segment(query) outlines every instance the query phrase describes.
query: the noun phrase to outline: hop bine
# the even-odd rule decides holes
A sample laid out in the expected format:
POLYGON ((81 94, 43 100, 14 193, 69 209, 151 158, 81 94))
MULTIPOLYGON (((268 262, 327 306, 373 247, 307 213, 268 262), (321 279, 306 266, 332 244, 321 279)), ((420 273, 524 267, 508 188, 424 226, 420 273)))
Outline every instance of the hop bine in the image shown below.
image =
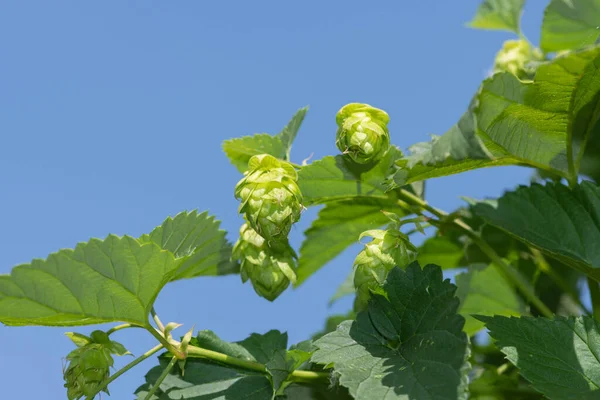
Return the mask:
POLYGON ((240 237, 233 247, 233 257, 241 262, 241 267, 240 271, 243 283, 250 279, 257 294, 271 301, 275 300, 289 285, 290 281, 295 283, 296 278, 295 267, 297 257, 294 251, 285 240, 269 246, 264 238, 246 223, 240 228, 240 237))
POLYGON ((298 175, 292 165, 267 154, 253 156, 249 161, 249 167, 243 179, 238 182, 235 189, 235 195, 241 202, 239 212, 244 214, 251 227, 270 242, 286 241, 293 224, 299 220, 303 208, 302 204, 302 195, 297 184, 298 175))
POLYGON ((336 116, 336 120, 338 127, 336 138, 336 145, 341 152, 348 155, 354 162, 363 164, 379 161, 390 147, 390 138, 387 126, 389 122, 389 116, 385 111, 378 109, 367 104, 355 103, 350 103, 340 109, 336 116))

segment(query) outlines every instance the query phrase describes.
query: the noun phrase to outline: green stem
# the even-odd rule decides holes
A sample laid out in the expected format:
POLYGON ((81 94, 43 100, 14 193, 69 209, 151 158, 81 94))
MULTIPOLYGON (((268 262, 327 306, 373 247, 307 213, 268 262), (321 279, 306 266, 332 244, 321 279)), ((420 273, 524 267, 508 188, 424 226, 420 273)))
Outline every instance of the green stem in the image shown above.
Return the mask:
POLYGON ((171 370, 174 366, 178 359, 177 357, 173 356, 171 360, 167 366, 163 371, 159 377, 145 397, 145 400, 150 400, 158 389, 171 370))
MULTIPOLYGON (((456 218, 451 222, 465 233, 490 259, 493 265, 503 273, 509 281, 513 283, 530 303, 534 305, 545 317, 552 318, 553 314, 549 308, 538 298, 533 289, 525 278, 521 274, 502 259, 489 244, 482 239, 470 226, 460 219, 456 218)), ((404 200, 410 203, 418 206, 423 210, 428 211, 441 220, 446 218, 449 214, 428 204, 425 200, 403 189, 398 192, 404 200)), ((431 224, 439 224, 439 221, 431 220, 431 224)), ((422 210, 416 213, 422 215, 422 210)))
POLYGON ((130 328, 143 328, 143 326, 135 324, 127 323, 119 325, 118 325, 112 328, 110 328, 107 332, 106 330, 106 334, 110 336, 113 333, 120 330, 130 328))
POLYGON ((86 397, 86 400, 93 400, 97 393, 98 393, 104 389, 112 382, 126 372, 134 367, 154 354, 163 348, 163 344, 159 344, 148 351, 128 364, 112 375, 108 379, 98 386, 93 394, 86 397))
POLYGON ((158 328, 161 332, 164 332, 165 328, 163 324, 157 314, 153 306, 151 309, 151 313, 152 317, 158 328))
POLYGON ((179 349, 179 342, 173 341, 168 340, 152 326, 145 327, 162 345, 176 357, 181 360, 185 359, 187 357, 179 349))
POLYGON ((590 278, 587 278, 588 285, 590 293, 593 313, 594 319, 600 320, 600 287, 598 282, 590 278))

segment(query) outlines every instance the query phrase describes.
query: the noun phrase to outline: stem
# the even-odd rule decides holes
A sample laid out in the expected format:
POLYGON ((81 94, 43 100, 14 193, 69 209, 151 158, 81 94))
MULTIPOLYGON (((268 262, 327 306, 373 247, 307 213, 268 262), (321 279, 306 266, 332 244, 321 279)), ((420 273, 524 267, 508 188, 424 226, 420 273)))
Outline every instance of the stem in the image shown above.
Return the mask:
POLYGON ((165 328, 163 324, 157 314, 153 306, 151 309, 151 313, 152 317, 158 328, 161 332, 164 332, 165 328))
MULTIPOLYGON (((451 222, 465 233, 490 259, 493 265, 497 267, 506 277, 511 282, 517 287, 528 301, 532 304, 545 316, 549 318, 553 318, 553 313, 536 295, 533 289, 522 275, 502 259, 489 244, 482 239, 470 226, 460 219, 456 218, 451 222)), ((424 200, 417 196, 403 189, 398 192, 407 202, 417 205, 422 209, 428 211, 439 219, 443 219, 448 216, 447 212, 436 208, 430 205, 424 200)), ((438 221, 430 220, 432 224, 440 223, 438 221)), ((422 211, 417 211, 418 215, 422 215, 422 211)))
POLYGON ((145 328, 170 352, 176 357, 181 360, 185 359, 186 357, 178 348, 179 346, 179 342, 173 341, 171 342, 168 340, 152 326, 149 326, 145 328))
POLYGON ((130 328, 144 328, 141 326, 136 324, 126 323, 124 324, 118 325, 106 331, 106 334, 110 336, 113 333, 120 330, 130 328))
POLYGON ((177 357, 173 356, 171 360, 167 366, 163 371, 148 393, 147 394, 145 398, 145 400, 150 400, 158 389, 159 387, 167 376, 178 360, 177 357))
POLYGON ((122 368, 97 387, 94 393, 86 397, 86 400, 93 400, 97 393, 98 393, 108 386, 108 385, 130 369, 134 367, 157 352, 163 348, 163 344, 159 344, 151 349, 122 368))
POLYGON ((594 280, 590 278, 587 278, 588 285, 590 293, 593 313, 594 319, 600 320, 600 288, 599 283, 594 280))

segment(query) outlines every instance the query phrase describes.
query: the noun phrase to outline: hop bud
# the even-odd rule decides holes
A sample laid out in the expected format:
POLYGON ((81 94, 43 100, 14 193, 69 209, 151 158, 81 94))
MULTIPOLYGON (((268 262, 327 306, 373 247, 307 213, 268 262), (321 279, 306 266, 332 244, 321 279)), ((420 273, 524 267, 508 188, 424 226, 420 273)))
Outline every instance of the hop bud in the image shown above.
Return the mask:
POLYGON ((285 241, 293 223, 299 220, 302 209, 302 195, 296 182, 298 178, 296 171, 289 163, 279 160, 272 156, 264 154, 251 157, 249 164, 249 168, 243 179, 238 182, 235 189, 235 196, 242 201, 238 212, 245 214, 247 220, 252 228, 269 241, 285 241))
POLYGON ((530 45, 529 41, 521 39, 522 40, 511 40, 505 41, 502 49, 497 53, 494 68, 494 73, 505 71, 509 72, 521 79, 530 77, 535 71, 535 66, 530 65, 535 62, 543 60, 543 55, 540 50, 530 45))
POLYGON ((341 108, 336 115, 336 120, 338 127, 336 138, 336 144, 339 150, 348 155, 354 162, 362 164, 378 161, 387 151, 390 145, 390 139, 387 127, 389 120, 388 114, 384 111, 373 107, 367 104, 355 103, 350 103, 341 108))
POLYGON ((364 236, 369 236, 374 239, 365 245, 365 247, 357 256, 354 263, 354 285, 357 292, 357 308, 363 308, 367 303, 371 295, 371 291, 382 285, 386 278, 389 271, 396 266, 403 268, 416 259, 416 249, 409 241, 406 235, 395 229, 389 229, 387 230, 372 230, 364 232, 360 235, 361 240, 364 236))
POLYGON ((250 279, 257 294, 271 301, 275 300, 289 285, 290 281, 295 282, 296 276, 294 271, 296 254, 286 241, 276 243, 272 246, 268 246, 265 239, 261 236, 248 224, 243 224, 240 230, 240 237, 233 247, 233 257, 241 261, 241 267, 240 271, 243 283, 250 279))

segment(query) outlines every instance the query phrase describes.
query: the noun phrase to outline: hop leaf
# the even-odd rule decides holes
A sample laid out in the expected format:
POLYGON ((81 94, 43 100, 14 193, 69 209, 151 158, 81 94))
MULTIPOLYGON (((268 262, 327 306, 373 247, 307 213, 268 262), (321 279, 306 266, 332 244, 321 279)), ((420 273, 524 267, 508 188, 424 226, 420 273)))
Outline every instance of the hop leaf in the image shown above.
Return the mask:
POLYGON ((494 73, 507 71, 521 79, 530 78, 535 71, 535 62, 539 62, 543 60, 543 55, 540 50, 534 47, 526 40, 509 40, 505 41, 502 49, 497 53, 494 66, 494 73))
POLYGON ((250 279, 257 294, 271 301, 275 300, 289 285, 290 281, 295 283, 296 277, 295 271, 297 255, 287 242, 277 242, 271 246, 267 245, 266 239, 261 236, 248 224, 243 224, 240 230, 240 237, 234 246, 233 257, 241 262, 240 271, 243 283, 250 279))
POLYGON ((371 230, 364 232, 360 235, 361 240, 365 235, 373 238, 357 256, 354 263, 354 286, 357 291, 356 308, 361 309, 365 307, 371 295, 371 291, 376 289, 383 284, 390 270, 397 266, 403 268, 407 265, 416 260, 416 248, 409 242, 408 237, 401 232, 395 229, 390 229, 386 230, 371 230))
POLYGON ((350 103, 340 109, 337 114, 336 119, 338 127, 336 138, 336 144, 339 150, 348 155, 354 162, 362 164, 374 162, 382 158, 390 146, 390 138, 387 126, 389 119, 388 114, 384 111, 373 107, 367 104, 357 103, 350 103))
POLYGON ((285 241, 293 224, 299 220, 302 209, 302 195, 296 182, 298 178, 296 171, 289 163, 277 159, 269 155, 264 154, 251 157, 249 167, 243 179, 238 182, 235 189, 235 197, 242 201, 238 212, 245 214, 247 220, 252 228, 269 241, 285 241))

